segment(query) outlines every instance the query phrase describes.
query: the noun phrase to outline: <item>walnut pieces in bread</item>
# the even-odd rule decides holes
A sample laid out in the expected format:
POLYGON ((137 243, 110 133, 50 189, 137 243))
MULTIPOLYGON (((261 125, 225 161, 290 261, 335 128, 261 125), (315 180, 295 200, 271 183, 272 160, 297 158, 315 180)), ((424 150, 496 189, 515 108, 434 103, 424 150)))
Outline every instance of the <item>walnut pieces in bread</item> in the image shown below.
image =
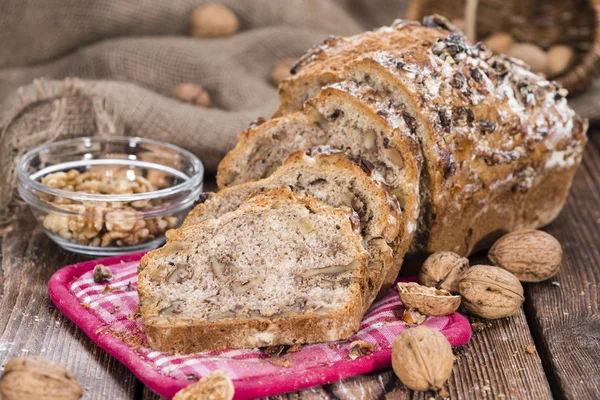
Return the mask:
MULTIPOLYGON (((344 153, 327 146, 322 146, 305 152, 299 151, 289 156, 273 174, 266 178, 229 187, 218 192, 192 210, 184 222, 184 226, 192 225, 237 209, 246 197, 256 191, 266 187, 289 186, 294 192, 315 197, 334 207, 346 206, 351 208, 357 213, 365 247, 371 255, 368 280, 370 302, 378 292, 384 295, 389 290, 397 274, 394 264, 394 258, 401 259, 403 255, 394 254, 395 243, 401 228, 401 213, 400 206, 379 174, 368 166, 368 161, 358 158, 352 160, 344 153)), ((314 228, 307 219, 298 222, 299 229, 308 233, 314 228)))
POLYGON ((454 356, 448 340, 437 330, 424 326, 418 326, 404 331, 395 338, 392 347, 392 365, 394 372, 405 386, 413 390, 419 391, 440 390, 451 375, 454 362, 454 356))
POLYGON ((520 230, 512 232, 501 237, 492 247, 488 253, 488 257, 493 264, 499 267, 503 268, 512 273, 522 282, 539 282, 548 279, 557 273, 561 264, 563 252, 561 244, 551 235, 543 231, 537 230, 520 230))
POLYGON ((138 290, 140 297, 140 310, 149 344, 153 349, 186 353, 228 348, 249 348, 283 344, 310 343, 345 339, 355 333, 368 306, 367 265, 370 257, 363 247, 358 231, 347 214, 353 214, 349 208, 334 208, 314 198, 298 196, 288 188, 272 188, 256 193, 236 210, 215 218, 169 232, 167 246, 149 253, 142 258, 138 275, 138 290), (295 222, 308 219, 315 229, 303 234, 295 222), (175 249, 168 248, 175 242, 179 243, 175 249))
POLYGON ((419 144, 411 134, 409 125, 413 121, 411 115, 394 103, 382 102, 379 95, 351 84, 345 85, 340 84, 326 88, 320 94, 309 101, 305 110, 252 127, 241 134, 237 145, 220 163, 217 176, 217 184, 222 188, 263 178, 273 173, 287 156, 296 150, 307 150, 313 147, 326 144, 335 149, 343 150, 352 157, 359 157, 364 168, 376 171, 383 179, 400 204, 403 211, 400 220, 400 233, 393 248, 395 256, 394 265, 385 279, 390 286, 397 276, 405 254, 416 231, 419 212, 419 178, 422 162, 421 154, 415 150, 419 144), (401 134, 399 126, 406 127, 409 133, 401 134))

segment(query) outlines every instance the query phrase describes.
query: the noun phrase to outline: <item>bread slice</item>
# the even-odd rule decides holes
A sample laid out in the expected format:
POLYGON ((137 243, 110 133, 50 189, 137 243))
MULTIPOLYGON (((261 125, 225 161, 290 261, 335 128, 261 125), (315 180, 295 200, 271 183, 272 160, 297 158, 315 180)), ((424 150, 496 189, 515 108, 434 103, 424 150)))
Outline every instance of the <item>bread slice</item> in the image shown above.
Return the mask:
POLYGON ((290 155, 276 171, 267 178, 229 187, 209 196, 205 201, 194 208, 184 222, 184 226, 198 224, 205 220, 219 217, 238 208, 246 197, 263 188, 287 186, 297 193, 316 197, 334 207, 351 207, 359 216, 364 245, 371 255, 368 274, 369 293, 367 297, 369 302, 373 301, 378 292, 386 294, 394 281, 383 282, 393 266, 393 248, 397 247, 396 241, 399 233, 401 212, 398 202, 391 194, 386 184, 370 162, 360 159, 350 160, 344 153, 334 150, 327 146, 321 146, 305 152, 299 151, 290 155))
MULTIPOLYGON (((420 45, 425 41, 432 43, 438 38, 447 36, 447 31, 435 24, 432 16, 427 28, 416 21, 397 20, 388 27, 382 27, 375 30, 348 37, 330 37, 322 43, 311 48, 292 68, 292 76, 281 83, 278 89, 280 100, 280 106, 272 117, 278 117, 302 109, 305 101, 317 95, 322 87, 340 81, 347 65, 365 53, 384 50, 393 51, 399 51, 416 45, 420 45)), ((456 28, 446 21, 446 27, 456 28)), ((443 19, 435 17, 439 22, 443 19)))
POLYGON ((345 151, 352 157, 359 157, 371 163, 389 186, 392 193, 399 202, 402 210, 400 232, 394 249, 395 263, 385 281, 390 284, 397 276, 408 248, 416 231, 416 223, 419 213, 419 179, 422 163, 417 141, 410 126, 413 122, 412 116, 405 111, 398 109, 394 103, 380 102, 377 96, 356 96, 352 90, 344 86, 324 88, 316 97, 307 102, 304 110, 273 119, 243 132, 236 147, 225 156, 218 168, 217 185, 222 188, 267 177, 278 167, 286 156, 297 150, 308 150, 310 145, 327 144, 333 148, 345 151))
POLYGON ((138 288, 141 314, 149 346, 156 350, 185 353, 231 348, 247 348, 283 344, 308 343, 342 340, 355 333, 368 306, 366 273, 369 256, 362 245, 357 225, 352 224, 351 209, 334 208, 313 197, 301 197, 286 187, 263 190, 247 200, 236 211, 170 232, 166 245, 145 255, 142 259, 138 275, 138 288))

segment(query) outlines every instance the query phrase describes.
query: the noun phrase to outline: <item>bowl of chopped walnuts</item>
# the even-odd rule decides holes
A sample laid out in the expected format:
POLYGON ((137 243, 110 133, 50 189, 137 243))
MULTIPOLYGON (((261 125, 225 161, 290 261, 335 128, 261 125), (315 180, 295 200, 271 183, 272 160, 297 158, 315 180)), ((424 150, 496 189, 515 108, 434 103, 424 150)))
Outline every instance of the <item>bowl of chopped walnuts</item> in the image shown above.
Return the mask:
POLYGON ((49 237, 65 249, 78 253, 95 256, 110 256, 151 249, 164 243, 165 231, 179 226, 202 191, 204 168, 200 160, 190 152, 173 145, 136 137, 85 137, 54 142, 34 149, 23 156, 17 167, 18 189, 21 198, 27 203, 49 237))

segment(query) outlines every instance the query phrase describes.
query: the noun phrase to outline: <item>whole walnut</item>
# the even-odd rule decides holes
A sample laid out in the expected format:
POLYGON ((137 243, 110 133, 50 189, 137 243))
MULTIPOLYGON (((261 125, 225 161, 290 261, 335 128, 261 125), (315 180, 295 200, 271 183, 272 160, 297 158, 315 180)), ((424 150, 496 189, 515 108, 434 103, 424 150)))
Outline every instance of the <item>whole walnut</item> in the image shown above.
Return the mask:
POLYGON ((506 317, 515 313, 520 307, 524 300, 522 285, 514 275, 506 270, 498 267, 483 265, 477 265, 468 269, 462 276, 459 282, 459 292, 462 297, 462 303, 467 310, 477 316, 489 319, 494 319, 506 317))
POLYGON ((271 73, 271 78, 273 83, 277 86, 284 80, 292 74, 290 72, 292 65, 298 60, 293 58, 288 58, 283 60, 276 64, 271 73))
POLYGON ((444 336, 438 331, 423 325, 407 329, 395 338, 392 347, 392 366, 395 373, 405 386, 413 390, 419 391, 436 390, 441 389, 450 376, 453 366, 454 358, 450 344, 444 336))
POLYGON ((440 251, 442 252, 436 252, 430 255, 421 267, 419 275, 419 281, 422 285, 436 288, 446 290, 454 294, 458 293, 458 282, 462 274, 469 266, 469 260, 452 252, 440 251))
POLYGON ((195 9, 192 13, 190 19, 191 31, 191 35, 195 37, 223 37, 232 35, 237 32, 239 25, 239 21, 234 12, 224 5, 216 3, 210 3, 195 9))
POLYGON ((211 102, 209 94, 205 91, 201 85, 193 83, 181 83, 173 89, 171 96, 183 102, 191 103, 197 105, 201 107, 210 107, 211 102))
POLYGON ((212 372, 197 382, 192 384, 177 392, 173 398, 173 400, 195 400, 199 399, 206 400, 232 400, 234 395, 234 387, 232 382, 224 370, 217 370, 212 372))
POLYGON ((522 282, 539 282, 547 279, 555 275, 558 271, 561 264, 563 252, 561 244, 551 235, 543 231, 537 230, 520 230, 505 235, 495 242, 488 254, 488 257, 494 265, 501 267, 511 272, 522 282))
POLYGON ((32 357, 23 357, 9 360, 6 364, 4 371, 0 380, 0 399, 5 400, 46 400, 50 399, 57 400, 75 400, 82 397, 83 391, 72 372, 59 364, 42 358, 32 357))

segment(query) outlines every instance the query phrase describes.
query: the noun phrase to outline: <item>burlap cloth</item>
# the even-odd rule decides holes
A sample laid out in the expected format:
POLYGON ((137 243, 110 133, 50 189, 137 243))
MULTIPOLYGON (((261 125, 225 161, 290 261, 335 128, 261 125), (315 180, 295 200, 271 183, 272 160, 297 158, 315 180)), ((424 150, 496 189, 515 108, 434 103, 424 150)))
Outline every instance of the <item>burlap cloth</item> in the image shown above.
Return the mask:
MULTIPOLYGON (((284 58, 301 56, 307 48, 331 34, 348 35, 390 23, 404 14, 406 0, 218 0, 235 11, 241 22, 240 32, 232 37, 216 39, 197 39, 189 36, 189 15, 194 8, 209 1, 195 0, 93 0, 0 0, 0 175, 3 179, 0 194, 0 227, 7 226, 19 205, 16 192, 15 164, 25 151, 47 142, 79 136, 108 135, 140 136, 170 142, 190 150, 201 158, 209 174, 214 172, 220 159, 235 144, 239 132, 259 116, 269 117, 277 106, 276 89, 269 79, 273 65, 284 58), (182 103, 170 97, 172 89, 181 82, 198 82, 209 92, 214 106, 208 109, 182 103)), ((571 102, 586 117, 599 115, 600 94, 600 90, 589 92, 571 102)))

